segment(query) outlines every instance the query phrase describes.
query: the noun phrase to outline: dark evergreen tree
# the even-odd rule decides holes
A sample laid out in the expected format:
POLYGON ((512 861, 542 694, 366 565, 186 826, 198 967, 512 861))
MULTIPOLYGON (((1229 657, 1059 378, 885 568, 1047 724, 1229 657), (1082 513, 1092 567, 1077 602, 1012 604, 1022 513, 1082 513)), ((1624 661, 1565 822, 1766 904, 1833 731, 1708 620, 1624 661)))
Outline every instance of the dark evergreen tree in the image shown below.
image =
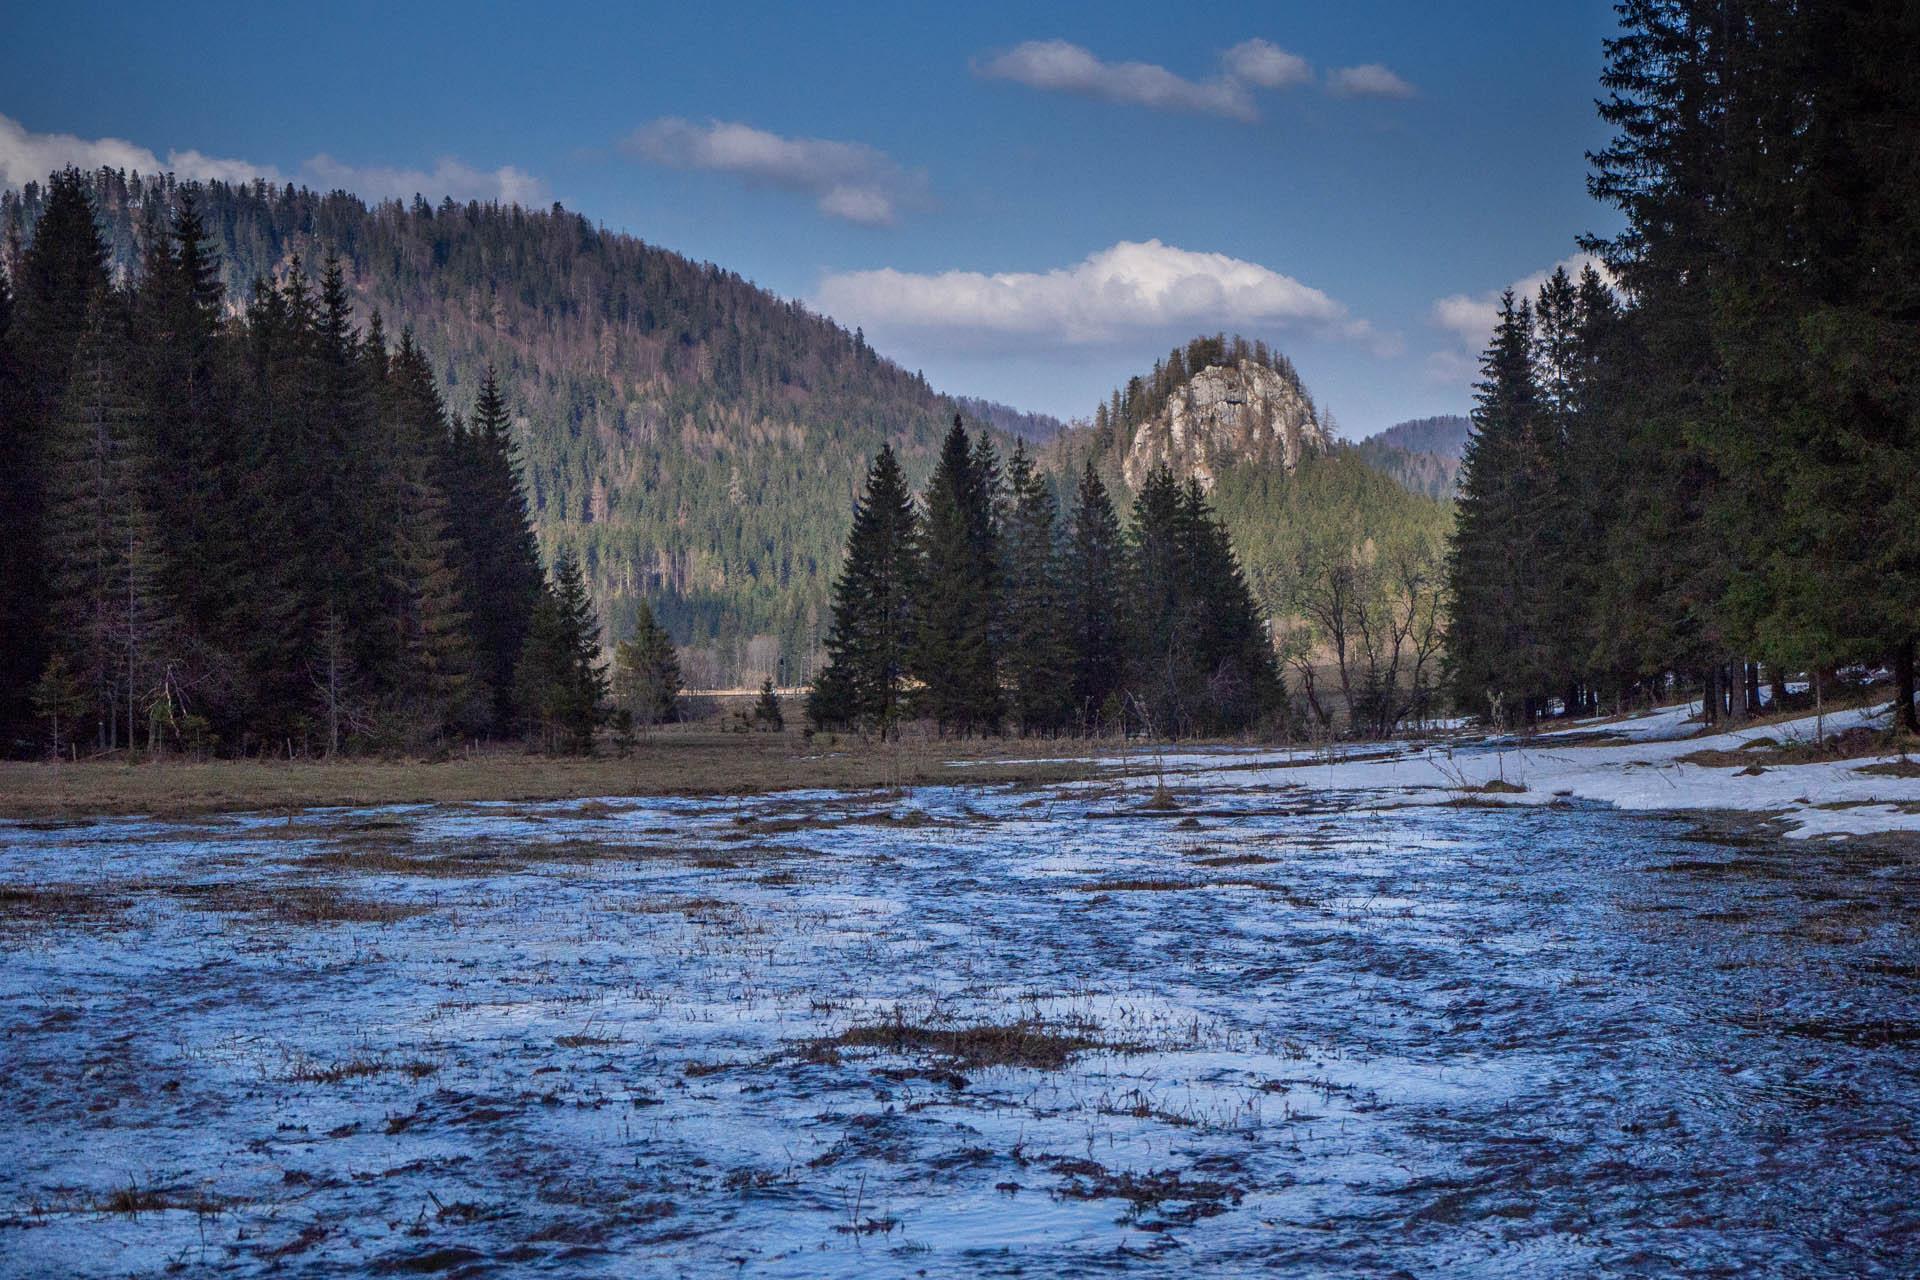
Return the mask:
POLYGON ((1008 506, 1003 538, 1005 599, 1004 663, 1014 722, 1022 733, 1054 733, 1068 726, 1073 710, 1072 651, 1069 642, 1062 548, 1056 527, 1057 511, 1051 490, 1020 442, 1016 442, 1007 466, 1008 506))
POLYGON ((619 707, 629 712, 634 722, 644 728, 677 720, 678 699, 682 685, 677 653, 670 636, 656 620, 649 605, 642 600, 634 634, 615 647, 613 680, 614 696, 619 707))
POLYGON ((944 443, 925 494, 924 516, 918 531, 918 579, 913 586, 914 638, 910 670, 921 686, 915 698, 917 711, 935 720, 943 731, 995 733, 1004 714, 995 643, 998 626, 997 472, 990 449, 976 449, 957 417, 944 443))
POLYGON ((506 403, 490 367, 480 389, 469 424, 454 440, 449 525, 457 547, 462 597, 469 607, 478 676, 493 695, 492 724, 499 731, 511 724, 512 671, 525 638, 542 580, 538 552, 520 474, 506 403))
POLYGON ((1463 462, 1460 506, 1448 566, 1449 588, 1455 603, 1455 623, 1449 634, 1448 657, 1456 704, 1486 713, 1534 715, 1552 691, 1556 673, 1551 638, 1546 632, 1548 597, 1540 550, 1552 534, 1557 475, 1542 428, 1540 399, 1534 371, 1531 305, 1508 292, 1502 302, 1499 325, 1483 358, 1474 425, 1463 462))
POLYGON ((552 581, 535 608, 524 649, 515 673, 515 695, 526 716, 533 740, 549 751, 591 755, 594 734, 609 689, 599 657, 599 631, 576 557, 564 547, 555 556, 552 581))
POLYGON ((753 714, 755 725, 769 732, 778 733, 784 730, 784 718, 778 696, 770 676, 763 679, 753 714))
POLYGON ((1090 460, 1085 465, 1079 482, 1065 563, 1065 611, 1071 659, 1070 683, 1075 716, 1085 731, 1092 731, 1117 705, 1126 663, 1126 644, 1121 625, 1125 548, 1118 520, 1106 488, 1090 460))
POLYGON ((892 732, 899 719, 913 628, 912 594, 917 521, 909 491, 891 447, 884 445, 868 471, 864 495, 857 505, 843 563, 835 583, 831 621, 826 646, 829 664, 817 675, 808 700, 808 716, 820 727, 859 724, 883 735, 892 732))
POLYGON ((17 725, 28 718, 27 691, 40 676, 48 656, 47 582, 43 560, 31 550, 43 546, 48 442, 72 376, 74 356, 108 290, 107 251, 81 173, 71 168, 52 176, 32 240, 12 264, 8 335, 17 377, 12 389, 11 411, 0 424, 0 539, 10 550, 0 560, 0 631, 8 640, 0 649, 0 718, 17 725))
POLYGON ((49 443, 43 549, 49 578, 53 642, 86 693, 97 751, 133 745, 166 634, 157 595, 155 538, 141 492, 144 478, 143 405, 133 395, 137 380, 130 372, 131 349, 120 299, 102 298, 77 354, 74 373, 49 443))

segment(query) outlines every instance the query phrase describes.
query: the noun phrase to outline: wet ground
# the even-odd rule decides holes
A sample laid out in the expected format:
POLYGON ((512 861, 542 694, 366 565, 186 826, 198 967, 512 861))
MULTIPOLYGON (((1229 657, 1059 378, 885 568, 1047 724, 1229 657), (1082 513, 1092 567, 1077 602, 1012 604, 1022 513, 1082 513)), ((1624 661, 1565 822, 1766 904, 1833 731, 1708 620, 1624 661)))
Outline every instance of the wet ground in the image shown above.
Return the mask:
POLYGON ((1158 814, 1121 787, 924 789, 905 796, 790 795, 750 800, 455 806, 212 821, 0 827, 0 1275, 256 1274, 873 1275, 1913 1275, 1919 1265, 1920 861, 1895 846, 1699 836, 1690 820, 1583 807, 1373 806, 1368 795, 1237 784, 1226 778, 1158 814))

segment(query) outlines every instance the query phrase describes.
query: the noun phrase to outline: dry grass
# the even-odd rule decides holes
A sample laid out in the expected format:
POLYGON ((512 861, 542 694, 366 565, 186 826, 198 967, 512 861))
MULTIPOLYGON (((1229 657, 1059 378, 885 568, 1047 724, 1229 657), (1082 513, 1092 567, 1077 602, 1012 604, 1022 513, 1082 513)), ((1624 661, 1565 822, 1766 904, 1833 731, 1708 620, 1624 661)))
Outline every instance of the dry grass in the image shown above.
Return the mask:
POLYGON ((391 902, 352 897, 329 887, 312 885, 241 885, 217 883, 204 885, 188 884, 169 886, 163 892, 184 900, 192 908, 228 914, 243 914, 263 917, 276 923, 302 925, 345 923, 393 923, 426 913, 432 908, 415 904, 391 902))
POLYGON ((1857 727, 1827 737, 1823 743, 1801 742, 1779 743, 1770 738, 1757 738, 1733 750, 1703 749, 1678 757, 1682 762, 1705 767, 1731 767, 1748 771, 1764 766, 1794 765, 1894 755, 1903 757, 1898 761, 1865 767, 1859 771, 1899 777, 1920 776, 1920 768, 1904 758, 1920 749, 1920 740, 1900 732, 1857 727))
POLYGON ((1127 1052, 1127 1047, 1098 1041, 1076 1027, 1054 1027, 1039 1022, 1025 1020, 1005 1025, 976 1025, 952 1028, 931 1028, 898 1021, 852 1027, 838 1035, 806 1043, 802 1056, 813 1061, 837 1061, 840 1048, 872 1048, 894 1053, 927 1052, 966 1068, 1002 1065, 1054 1070, 1064 1067, 1077 1053, 1094 1050, 1127 1052))
POLYGON ((441 763, 353 761, 86 762, 66 765, 0 763, 0 817, 44 820, 87 815, 132 814, 172 817, 235 811, 299 811, 307 808, 496 800, 539 801, 634 795, 748 795, 795 789, 876 790, 928 783, 1054 783, 1084 778, 1100 771, 1084 760, 1087 743, 1007 739, 952 741, 902 745, 816 738, 810 747, 796 734, 741 735, 688 731, 660 735, 636 748, 633 759, 551 759, 504 747, 441 763), (957 770, 946 762, 961 759, 978 762, 957 770))

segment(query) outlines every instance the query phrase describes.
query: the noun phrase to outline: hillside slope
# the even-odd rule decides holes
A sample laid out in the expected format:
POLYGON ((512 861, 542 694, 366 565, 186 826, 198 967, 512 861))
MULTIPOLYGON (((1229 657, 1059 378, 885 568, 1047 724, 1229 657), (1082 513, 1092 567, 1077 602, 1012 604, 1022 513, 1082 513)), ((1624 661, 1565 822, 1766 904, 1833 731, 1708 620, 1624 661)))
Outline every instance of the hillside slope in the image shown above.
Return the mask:
MULTIPOLYGON (((1271 618, 1284 622, 1329 563, 1347 558, 1371 559, 1399 548, 1419 548, 1424 556, 1438 556, 1452 527, 1452 471, 1435 493, 1409 483, 1360 447, 1329 441, 1319 425, 1321 415, 1286 357, 1261 345, 1217 337, 1196 339, 1129 383, 1096 412, 1093 426, 1068 428, 1039 452, 1063 507, 1081 467, 1091 460, 1125 515, 1134 490, 1153 466, 1169 465, 1178 478, 1198 477, 1207 488, 1249 581, 1271 618)), ((1393 437, 1404 444, 1445 445, 1458 420, 1428 419, 1393 437)), ((1412 459, 1444 456, 1400 448, 1397 453, 1412 459)))
MULTIPOLYGON (((639 598, 649 598, 677 641, 691 645, 690 684, 752 684, 765 674, 784 682, 807 677, 859 483, 871 456, 890 439, 916 485, 959 407, 840 327, 725 270, 601 229, 571 212, 448 202, 368 205, 345 193, 214 183, 197 189, 232 305, 244 303, 256 277, 284 277, 297 257, 312 276, 330 253, 342 258, 361 319, 380 312, 390 340, 409 328, 430 359, 451 409, 467 413, 487 365, 496 366, 511 409, 540 541, 547 555, 564 542, 579 552, 610 639, 628 634, 639 598)), ((119 271, 136 267, 149 203, 178 198, 172 185, 103 170, 90 176, 96 208, 119 271)), ((0 223, 17 211, 30 230, 43 193, 33 186, 5 196, 0 223)))
POLYGON ((1471 419, 1458 415, 1445 415, 1403 422, 1367 438, 1357 445, 1360 456, 1370 465, 1388 475, 1413 492, 1436 498, 1450 498, 1455 495, 1466 441, 1472 429, 1471 419))

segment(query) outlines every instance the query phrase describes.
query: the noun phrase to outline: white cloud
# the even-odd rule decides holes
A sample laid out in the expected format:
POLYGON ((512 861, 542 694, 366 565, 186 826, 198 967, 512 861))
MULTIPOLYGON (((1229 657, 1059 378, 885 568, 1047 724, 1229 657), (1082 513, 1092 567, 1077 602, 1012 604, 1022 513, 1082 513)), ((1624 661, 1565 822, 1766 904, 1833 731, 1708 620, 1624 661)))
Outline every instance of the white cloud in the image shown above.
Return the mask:
POLYGON ((37 133, 0 114, 0 186, 18 188, 28 181, 45 181, 49 174, 70 165, 85 169, 112 167, 149 174, 172 172, 179 178, 240 183, 262 178, 274 184, 304 180, 323 188, 344 188, 369 199, 449 196, 539 207, 550 199, 543 181, 512 166, 481 172, 449 156, 441 159, 432 171, 375 166, 358 167, 345 164, 324 153, 311 158, 292 179, 275 166, 238 159, 214 157, 193 149, 169 151, 163 160, 149 149, 118 138, 84 139, 71 134, 37 133))
POLYGON ((149 149, 119 138, 84 139, 72 134, 32 132, 9 117, 0 114, 0 186, 18 188, 30 181, 44 182, 52 172, 71 166, 89 170, 106 167, 152 174, 171 172, 182 178, 246 181, 258 175, 277 182, 284 180, 277 169, 241 160, 210 157, 196 150, 170 151, 164 161, 149 149))
MULTIPOLYGON (((982 63, 975 63, 975 73, 984 77, 1010 80, 1041 90, 1078 94, 1112 102, 1144 106, 1162 110, 1196 112, 1249 121, 1259 118, 1245 84, 1230 74, 1206 83, 1187 79, 1155 64, 1132 61, 1109 64, 1084 48, 1063 40, 1028 41, 982 63)), ((1244 56, 1271 71, 1273 62, 1252 50, 1244 56)), ((1265 42, 1252 41, 1235 49, 1236 53, 1265 42)), ((1284 58, 1288 56, 1268 44, 1267 48, 1284 58)))
POLYGON ((511 165, 488 171, 478 170, 452 157, 440 157, 432 171, 382 166, 351 166, 323 152, 309 160, 304 169, 328 188, 342 188, 372 200, 391 198, 405 200, 416 194, 426 197, 452 197, 458 200, 477 200, 537 208, 550 200, 545 182, 511 165))
POLYGON ((815 304, 845 324, 936 339, 972 349, 1027 353, 1038 347, 1085 347, 1120 343, 1158 332, 1229 328, 1295 332, 1316 337, 1364 342, 1385 353, 1398 341, 1349 316, 1345 307, 1321 291, 1261 265, 1216 253, 1192 252, 1155 241, 1117 243, 1072 266, 1041 273, 983 273, 970 270, 918 275, 886 268, 829 275, 822 282, 815 304))
POLYGON ((736 122, 713 121, 700 126, 678 118, 662 118, 641 127, 620 143, 622 151, 661 166, 729 173, 748 181, 812 195, 823 213, 865 226, 891 226, 903 210, 925 206, 928 200, 926 175, 907 171, 878 149, 857 142, 785 137, 736 122))
POLYGON ((1282 49, 1263 39, 1254 38, 1232 48, 1223 57, 1223 65, 1230 76, 1258 87, 1273 90, 1281 90, 1311 81, 1314 73, 1305 59, 1282 49))
MULTIPOLYGON (((1503 290, 1497 289, 1474 295, 1459 293, 1436 299, 1429 310, 1429 323, 1450 334, 1458 345, 1455 350, 1433 353, 1427 361, 1427 377, 1432 381, 1459 384, 1470 383, 1478 374, 1477 354, 1485 349, 1497 324, 1503 290)), ((1614 279, 1596 256, 1581 252, 1512 282, 1509 286, 1518 300, 1534 301, 1540 289, 1556 270, 1563 269, 1577 282, 1584 269, 1591 265, 1610 286, 1614 279)))
POLYGON ((1335 96, 1344 98, 1367 97, 1398 99, 1410 99, 1417 95, 1415 87, 1381 64, 1365 64, 1352 67, 1328 71, 1328 88, 1335 96))

